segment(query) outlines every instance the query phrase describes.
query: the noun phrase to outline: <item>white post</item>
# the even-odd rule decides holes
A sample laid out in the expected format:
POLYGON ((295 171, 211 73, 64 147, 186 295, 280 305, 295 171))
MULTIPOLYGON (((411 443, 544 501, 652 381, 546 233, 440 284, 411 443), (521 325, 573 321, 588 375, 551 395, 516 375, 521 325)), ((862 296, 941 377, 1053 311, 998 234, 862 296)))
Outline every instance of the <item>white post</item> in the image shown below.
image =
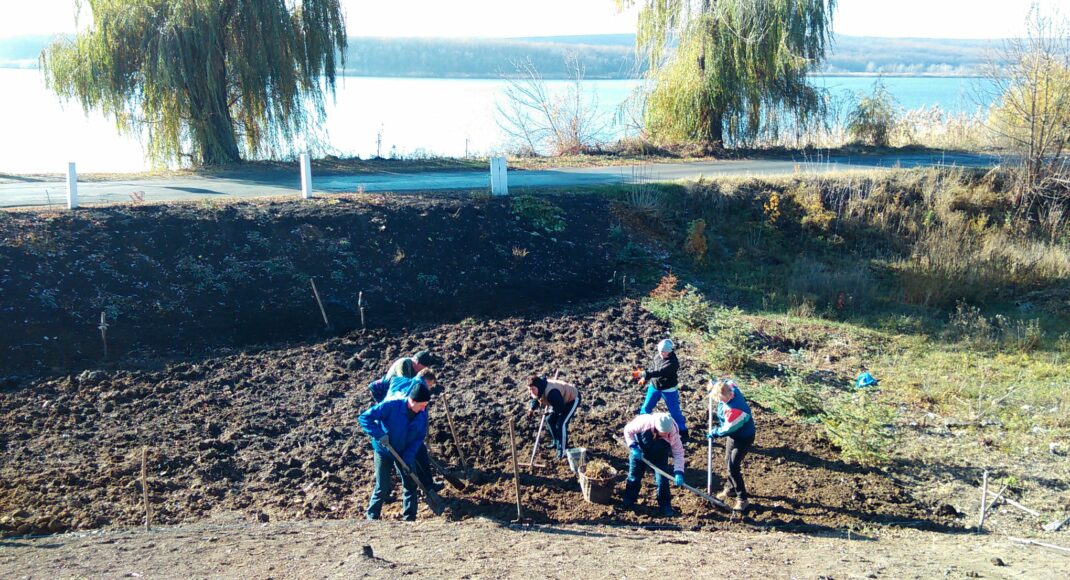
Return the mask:
POLYGON ((308 153, 300 154, 301 175, 302 197, 304 199, 312 199, 312 190, 311 167, 310 156, 308 153))
POLYGON ((77 176, 76 165, 73 161, 68 164, 67 177, 67 187, 68 209, 74 209, 78 208, 77 186, 77 176))
POLYGON ((492 195, 508 195, 507 168, 507 161, 505 157, 495 157, 491 159, 491 185, 492 195))

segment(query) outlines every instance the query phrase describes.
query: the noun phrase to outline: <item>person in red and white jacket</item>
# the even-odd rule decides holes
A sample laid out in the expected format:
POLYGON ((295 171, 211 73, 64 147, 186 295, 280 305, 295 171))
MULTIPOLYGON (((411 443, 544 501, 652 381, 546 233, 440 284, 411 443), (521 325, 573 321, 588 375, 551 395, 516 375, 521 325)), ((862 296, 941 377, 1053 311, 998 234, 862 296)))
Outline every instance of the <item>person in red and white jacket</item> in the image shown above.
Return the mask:
MULTIPOLYGON (((623 507, 630 508, 634 506, 638 498, 642 479, 648 467, 643 460, 644 458, 665 472, 670 472, 668 461, 670 454, 673 460, 674 483, 677 487, 684 483, 685 458, 679 427, 669 413, 656 413, 652 414, 640 414, 627 424, 624 429, 625 444, 630 448, 629 465, 629 472, 622 500, 623 507)), ((660 513, 666 517, 673 517, 675 513, 671 505, 670 480, 655 472, 654 480, 657 491, 657 497, 660 513)))
POLYGON ((709 395, 718 403, 716 415, 720 424, 706 435, 710 438, 725 437, 725 462, 728 473, 728 478, 724 490, 717 494, 717 498, 726 502, 731 498, 735 499, 734 511, 744 511, 750 506, 741 469, 743 460, 754 443, 756 430, 751 410, 738 386, 732 380, 716 381, 711 379, 708 384, 709 395))

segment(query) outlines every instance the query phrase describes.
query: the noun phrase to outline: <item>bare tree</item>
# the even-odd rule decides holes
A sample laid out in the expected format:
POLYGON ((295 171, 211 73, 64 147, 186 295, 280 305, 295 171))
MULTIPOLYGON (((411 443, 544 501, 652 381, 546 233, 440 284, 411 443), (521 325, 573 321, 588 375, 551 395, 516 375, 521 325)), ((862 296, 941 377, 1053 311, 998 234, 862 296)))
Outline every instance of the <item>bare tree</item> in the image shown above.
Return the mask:
POLYGON ((504 101, 497 105, 499 127, 520 145, 525 154, 535 155, 547 152, 556 155, 578 154, 603 144, 608 126, 607 115, 599 111, 597 94, 583 87, 584 69, 575 54, 570 54, 565 58, 571 82, 562 94, 551 94, 545 79, 530 60, 514 62, 515 74, 506 78, 509 84, 504 93, 504 101))
POLYGON ((1031 215, 1034 209, 1043 211, 1045 205, 1070 202, 1070 79, 1070 28, 1066 19, 1056 14, 1043 14, 1035 6, 1030 15, 1026 37, 1009 39, 985 68, 985 76, 991 80, 996 103, 989 118, 989 128, 1012 153, 1009 165, 1015 168, 1014 200, 1021 215, 1031 215))

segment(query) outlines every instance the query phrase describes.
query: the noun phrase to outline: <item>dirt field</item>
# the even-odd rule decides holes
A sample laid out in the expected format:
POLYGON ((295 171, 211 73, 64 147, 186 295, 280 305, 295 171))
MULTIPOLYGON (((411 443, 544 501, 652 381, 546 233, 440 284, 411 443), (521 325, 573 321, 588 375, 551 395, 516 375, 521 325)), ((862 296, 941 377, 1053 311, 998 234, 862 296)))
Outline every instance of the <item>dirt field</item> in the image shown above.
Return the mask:
MULTIPOLYGON (((364 386, 398 356, 430 345, 443 356, 442 382, 461 434, 463 451, 481 473, 481 484, 463 492, 446 491, 452 520, 483 516, 506 520, 515 516, 513 484, 508 464, 508 416, 519 417, 526 395, 522 385, 528 372, 556 372, 580 385, 585 400, 571 427, 575 443, 624 471, 624 451, 612 440, 641 403, 642 391, 628 380, 628 371, 644 363, 667 328, 631 300, 570 314, 424 327, 389 335, 384 331, 354 334, 317 344, 212 358, 197 364, 178 364, 157 372, 92 371, 3 394, 0 404, 0 438, 4 443, 0 483, 0 529, 23 534, 136 525, 142 517, 139 477, 142 446, 149 446, 150 488, 156 521, 166 525, 197 521, 219 510, 241 511, 251 520, 361 517, 371 486, 371 452, 355 418, 370 402, 364 386)), ((758 448, 746 466, 755 506, 748 519, 759 526, 822 531, 878 522, 944 529, 956 520, 932 515, 887 473, 844 464, 812 427, 794 424, 757 409, 758 448)), ((649 494, 636 512, 582 502, 577 482, 563 462, 522 476, 526 514, 536 522, 638 524, 657 522, 649 494)), ((728 516, 713 511, 702 500, 676 490, 676 505, 683 515, 673 523, 690 530, 728 526, 728 516)), ((705 406, 695 396, 702 368, 681 344, 685 408, 692 425, 705 425, 705 406)), ((431 408, 431 452, 456 466, 457 462, 440 403, 431 408)), ((706 446, 689 446, 688 482, 704 487, 706 446)), ((527 456, 537 421, 533 418, 518 422, 521 454, 527 456)), ((717 460, 715 486, 720 488, 723 468, 717 460)))
POLYGON ((995 535, 964 535, 881 528, 854 533, 803 535, 794 533, 738 531, 694 532, 599 526, 508 526, 481 519, 458 524, 441 520, 423 520, 410 524, 396 522, 334 521, 252 524, 221 518, 215 522, 150 531, 119 531, 0 541, 0 576, 13 578, 119 577, 228 578, 647 578, 1007 578, 1062 579, 1070 565, 1070 556, 1033 546, 1022 546, 995 535))
POLYGON ((335 195, 305 203, 264 200, 241 202, 119 205, 77 212, 0 212, 0 346, 0 385, 21 383, 21 377, 54 374, 156 357, 211 356, 220 348, 303 340, 326 333, 309 280, 314 277, 334 334, 361 327, 358 299, 362 291, 368 328, 397 328, 404 324, 460 320, 469 316, 499 316, 551 310, 604 297, 611 289, 617 251, 627 240, 611 233, 612 218, 607 201, 597 196, 565 195, 545 197, 557 210, 517 212, 513 200, 454 195, 335 195), (108 321, 108 355, 106 359, 98 326, 103 311, 108 321), (553 232, 544 227, 555 216, 553 232))

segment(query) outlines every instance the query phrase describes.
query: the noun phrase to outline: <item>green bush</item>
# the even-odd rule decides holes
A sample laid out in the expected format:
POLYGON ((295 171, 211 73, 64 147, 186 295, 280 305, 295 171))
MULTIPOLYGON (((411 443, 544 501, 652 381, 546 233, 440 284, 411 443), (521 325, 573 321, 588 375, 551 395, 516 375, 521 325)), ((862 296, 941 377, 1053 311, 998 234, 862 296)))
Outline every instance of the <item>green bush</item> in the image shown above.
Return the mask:
POLYGON ((516 218, 526 220, 535 226, 548 232, 562 232, 566 226, 566 222, 564 218, 564 211, 559 207, 546 199, 530 195, 521 195, 512 200, 512 210, 516 218))
POLYGON ((749 365, 754 359, 754 349, 751 343, 752 326, 743 318, 742 313, 738 308, 729 309, 720 307, 709 312, 706 321, 706 331, 704 339, 705 359, 713 368, 729 372, 741 369, 749 365))
POLYGON ((848 115, 846 128, 849 135, 853 140, 876 146, 885 147, 889 145, 891 134, 897 123, 896 106, 895 100, 879 79, 874 85, 873 92, 869 95, 857 94, 855 107, 848 115))
POLYGON ((807 383, 802 375, 790 371, 782 378, 778 378, 758 386, 751 391, 751 395, 755 400, 779 415, 792 416, 811 422, 816 422, 823 411, 823 397, 818 385, 807 383))
POLYGON ((829 401, 820 419, 830 441, 839 448, 844 459, 865 465, 874 465, 886 462, 888 458, 888 453, 895 439, 887 427, 894 419, 894 414, 891 409, 874 400, 875 394, 871 390, 844 394, 829 401))
POLYGON ((687 285, 683 290, 670 295, 660 295, 644 298, 642 302, 642 306, 656 316, 669 321, 676 328, 682 330, 693 330, 702 329, 708 318, 711 307, 702 296, 698 289, 691 285, 687 285))

